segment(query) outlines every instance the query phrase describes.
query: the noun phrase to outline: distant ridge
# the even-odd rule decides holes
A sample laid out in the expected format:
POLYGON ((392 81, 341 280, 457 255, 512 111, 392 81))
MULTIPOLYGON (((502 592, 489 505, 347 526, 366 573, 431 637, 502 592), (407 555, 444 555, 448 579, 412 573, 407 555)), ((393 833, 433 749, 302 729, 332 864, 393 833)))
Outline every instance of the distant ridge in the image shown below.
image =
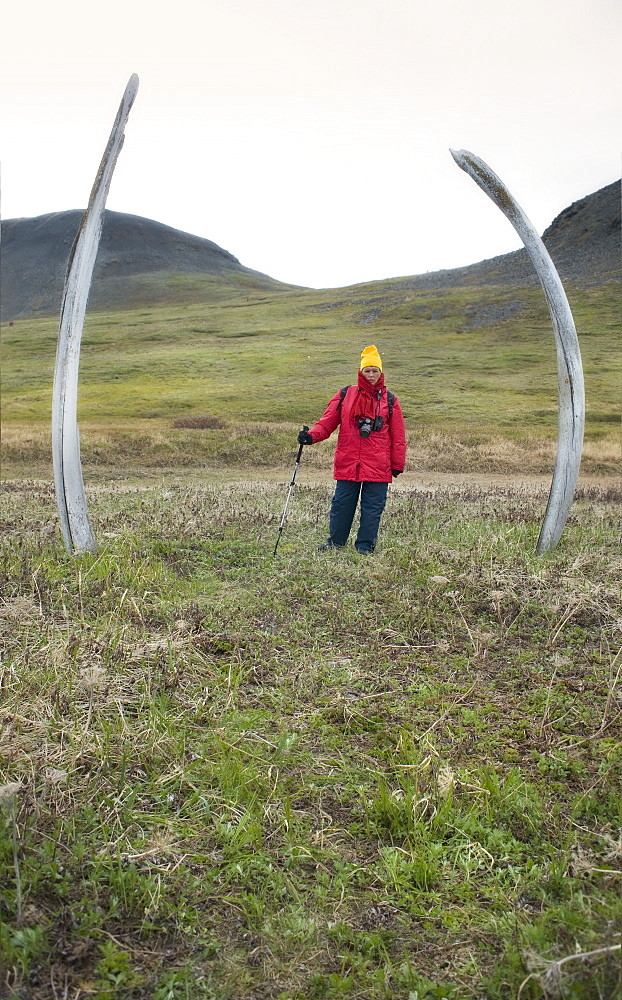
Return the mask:
MULTIPOLYGON (((89 305, 92 309, 124 308, 170 301, 211 301, 231 295, 283 290, 293 287, 243 266, 237 258, 212 242, 141 217, 106 211, 89 305)), ((83 212, 76 210, 2 222, 0 250, 0 318, 5 321, 36 314, 59 312, 68 257, 83 212)), ((619 180, 563 209, 542 236, 563 280, 593 286, 621 278, 620 208, 621 184, 619 180)), ((538 281, 525 249, 464 267, 401 278, 399 286, 427 290, 473 285, 527 285, 538 281)))
MULTIPOLYGON (((599 285, 611 280, 620 281, 622 276, 621 211, 621 182, 617 181, 572 204, 560 213, 541 236, 563 281, 572 281, 584 286, 599 285)), ((474 285, 510 285, 523 286, 539 282, 526 249, 516 251, 464 267, 427 273, 399 283, 401 288, 428 290, 474 285)))
MULTIPOLYGON (((141 217, 106 210, 89 303, 93 309, 123 308, 183 297, 183 290, 172 276, 196 275, 218 280, 218 285, 242 286, 248 290, 291 288, 267 276, 243 266, 236 257, 213 242, 141 217)), ((83 212, 73 210, 30 218, 2 221, 0 252, 0 318, 4 321, 36 314, 59 312, 68 258, 83 212)), ((188 282, 191 301, 217 297, 213 281, 205 287, 188 282)))

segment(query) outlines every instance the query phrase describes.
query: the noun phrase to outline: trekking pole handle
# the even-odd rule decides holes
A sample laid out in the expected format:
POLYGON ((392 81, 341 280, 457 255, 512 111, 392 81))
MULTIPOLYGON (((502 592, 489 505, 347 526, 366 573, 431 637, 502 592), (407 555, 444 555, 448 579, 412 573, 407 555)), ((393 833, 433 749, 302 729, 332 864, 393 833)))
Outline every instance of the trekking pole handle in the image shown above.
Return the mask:
MULTIPOLYGON (((304 446, 303 444, 300 444, 294 467, 292 478, 290 485, 290 494, 295 481, 298 468, 300 464, 302 453, 304 446)), ((310 429, 305 425, 303 425, 303 431, 307 431, 310 429)), ((286 507, 284 514, 285 514, 287 509, 287 505, 289 502, 289 493, 288 495, 286 507)))
MULTIPOLYGON (((300 445, 296 460, 296 464, 297 466, 300 462, 304 446, 305 445, 301 444, 300 445)), ((303 425, 302 429, 305 433, 306 432, 310 429, 307 425, 303 425)))

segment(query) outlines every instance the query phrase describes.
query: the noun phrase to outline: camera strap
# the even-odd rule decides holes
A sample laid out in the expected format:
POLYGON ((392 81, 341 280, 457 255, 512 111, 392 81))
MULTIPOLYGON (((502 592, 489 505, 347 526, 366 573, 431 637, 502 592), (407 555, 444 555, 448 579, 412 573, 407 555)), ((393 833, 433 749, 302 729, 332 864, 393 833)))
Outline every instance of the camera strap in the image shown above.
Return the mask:
MULTIPOLYGON (((390 422, 392 414, 395 398, 395 394, 388 390, 387 391, 387 397, 389 412, 388 416, 390 422)), ((340 391, 340 397, 337 406, 338 413, 341 409, 342 404, 348 390, 352 386, 346 385, 340 391)), ((381 395, 381 390, 378 399, 378 404, 380 403, 381 395)))

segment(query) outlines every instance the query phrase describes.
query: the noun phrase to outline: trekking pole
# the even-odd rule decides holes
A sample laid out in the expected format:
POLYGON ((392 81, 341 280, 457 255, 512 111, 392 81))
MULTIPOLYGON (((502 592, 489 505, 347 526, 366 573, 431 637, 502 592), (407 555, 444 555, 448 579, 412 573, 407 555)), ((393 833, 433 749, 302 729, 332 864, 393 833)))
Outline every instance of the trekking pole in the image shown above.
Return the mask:
MULTIPOLYGON (((273 553, 275 557, 286 519, 289 502, 299 466, 304 445, 300 444, 290 484, 282 517, 278 531, 276 542, 273 553)), ((308 431, 309 427, 303 424, 303 431, 308 431)))

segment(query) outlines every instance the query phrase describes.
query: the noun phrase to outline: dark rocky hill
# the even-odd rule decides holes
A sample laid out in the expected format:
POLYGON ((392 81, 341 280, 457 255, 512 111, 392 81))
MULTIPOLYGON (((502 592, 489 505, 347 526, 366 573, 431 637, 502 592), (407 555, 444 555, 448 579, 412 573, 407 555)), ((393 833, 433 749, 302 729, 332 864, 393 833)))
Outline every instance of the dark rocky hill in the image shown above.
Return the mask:
MULTIPOLYGON (((148 219, 106 210, 89 302, 90 308, 120 308, 173 299, 185 293, 183 283, 171 281, 172 276, 192 275, 218 279, 217 285, 243 285, 247 290, 285 287, 267 276, 243 266, 237 258, 211 241, 180 231, 148 219)), ((3 221, 0 247, 1 317, 4 321, 34 314, 59 312, 69 255, 83 212, 75 210, 36 217, 3 221)), ((217 295, 214 280, 205 283, 187 282, 185 290, 195 300, 217 295)))
MULTIPOLYGON (((166 301, 208 301, 225 294, 291 287, 243 266, 238 259, 212 242, 140 217, 106 211, 90 300, 91 309, 121 308, 166 301)), ((68 256, 82 213, 73 211, 2 222, 1 259, 1 318, 5 320, 59 311, 68 256)), ((567 207, 542 235, 563 280, 592 286, 621 278, 620 217, 620 184, 619 180, 567 207)), ((525 285, 538 281, 525 249, 460 268, 433 272, 400 281, 400 286, 425 290, 471 285, 525 285)))
MULTIPOLYGON (((617 181, 572 204, 560 213, 541 236, 563 281, 588 286, 599 285, 611 280, 620 281, 622 276, 621 243, 621 182, 617 181)), ((499 285, 518 286, 537 283, 538 279, 527 251, 523 249, 511 253, 482 261, 465 267, 428 273, 424 275, 415 276, 406 283, 401 282, 400 287, 427 290, 473 285, 499 285)))

